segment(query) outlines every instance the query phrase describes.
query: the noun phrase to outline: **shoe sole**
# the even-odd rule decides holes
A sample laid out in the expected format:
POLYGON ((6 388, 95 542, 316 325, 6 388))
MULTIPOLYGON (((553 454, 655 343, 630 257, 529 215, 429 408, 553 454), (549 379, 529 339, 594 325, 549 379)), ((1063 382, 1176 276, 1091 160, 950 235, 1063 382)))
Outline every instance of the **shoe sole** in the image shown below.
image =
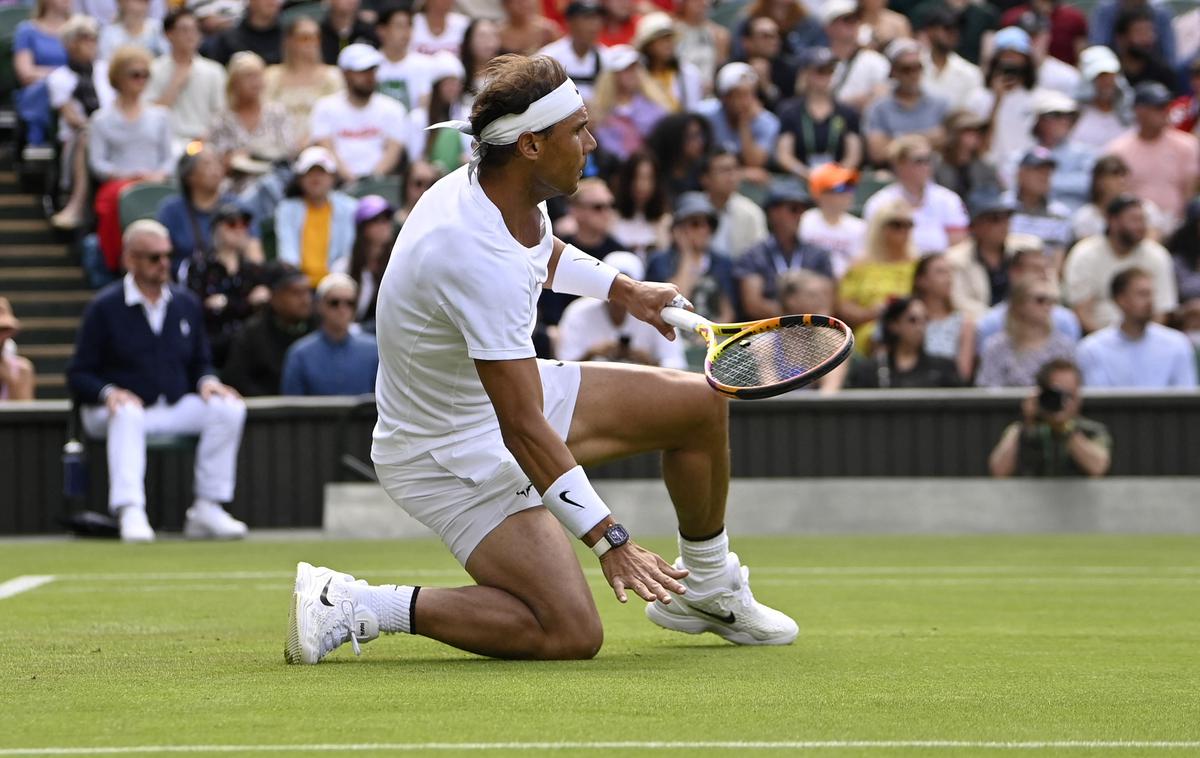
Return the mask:
POLYGON ((245 538, 246 532, 222 534, 217 533, 206 527, 185 523, 183 534, 185 539, 194 540, 214 540, 231 541, 245 538))
POLYGON ((778 646, 791 644, 795 639, 798 632, 783 636, 765 639, 756 638, 747 632, 738 630, 716 622, 688 616, 682 616, 662 610, 657 602, 646 606, 646 615, 650 621, 666 629, 691 634, 713 633, 734 644, 750 646, 778 646))
POLYGON ((301 639, 300 619, 303 618, 306 606, 303 590, 314 568, 309 564, 302 562, 297 565, 297 572, 289 615, 288 633, 285 640, 284 657, 287 664, 310 664, 318 662, 306 660, 304 646, 301 639))

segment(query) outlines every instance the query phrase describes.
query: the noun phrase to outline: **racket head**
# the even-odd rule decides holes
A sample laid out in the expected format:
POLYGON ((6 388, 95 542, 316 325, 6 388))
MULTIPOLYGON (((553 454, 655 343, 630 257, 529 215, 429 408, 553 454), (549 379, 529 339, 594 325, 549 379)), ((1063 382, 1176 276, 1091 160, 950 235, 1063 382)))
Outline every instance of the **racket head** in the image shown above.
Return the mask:
POLYGON ((718 336, 736 326, 739 330, 709 348, 705 363, 705 375, 710 385, 721 394, 740 399, 756 399, 772 397, 803 387, 826 375, 849 357, 854 349, 854 332, 843 322, 833 317, 816 314, 797 314, 732 325, 719 325, 718 336))

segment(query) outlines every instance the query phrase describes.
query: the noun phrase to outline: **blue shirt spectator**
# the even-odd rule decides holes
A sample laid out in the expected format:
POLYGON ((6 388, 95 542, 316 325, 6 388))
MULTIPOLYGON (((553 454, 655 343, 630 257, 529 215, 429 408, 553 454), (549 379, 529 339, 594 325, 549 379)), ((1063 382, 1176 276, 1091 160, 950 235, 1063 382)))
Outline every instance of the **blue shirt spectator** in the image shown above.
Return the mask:
POLYGON ((733 62, 722 67, 716 77, 717 99, 710 99, 700 102, 695 110, 710 123, 713 130, 713 145, 737 155, 746 167, 765 167, 773 154, 780 129, 780 122, 777 116, 764 108, 757 95, 758 75, 747 63, 733 62), (750 142, 744 142, 739 130, 739 125, 749 120, 750 142))
MULTIPOLYGON (((984 345, 991 336, 1003 330, 1006 321, 1009 303, 1006 299, 990 308, 978 321, 976 327, 976 349, 981 352, 984 345)), ((1070 308, 1055 304, 1052 309, 1051 318, 1054 331, 1069 339, 1073 343, 1078 342, 1082 336, 1082 330, 1078 318, 1070 308)))
MULTIPOLYGON (((240 205, 236 196, 231 193, 225 193, 218 196, 216 203, 206 208, 202 208, 189 203, 182 194, 170 196, 164 199, 158 208, 157 219, 169 231, 172 247, 172 265, 177 278, 182 263, 193 258, 201 258, 212 250, 212 224, 216 210, 225 205, 240 205)), ((259 236, 258 224, 251 218, 248 229, 250 236, 256 240, 259 236)))
POLYGON ((319 330, 296 341, 288 350, 284 360, 280 392, 285 395, 357 395, 373 393, 378 366, 378 348, 373 336, 351 333, 357 302, 357 285, 348 275, 334 272, 324 277, 317 286, 318 311, 321 318, 321 326, 319 330))
POLYGON ((32 20, 19 22, 15 30, 12 45, 13 55, 26 51, 32 54, 33 62, 37 67, 51 70, 67 64, 67 52, 59 36, 40 29, 32 20))
POLYGON ((1116 325, 1103 328, 1082 340, 1078 347, 1076 356, 1087 387, 1139 388, 1156 389, 1171 387, 1197 387, 1195 353, 1189 339, 1182 333, 1151 321, 1140 336, 1135 338, 1116 325))

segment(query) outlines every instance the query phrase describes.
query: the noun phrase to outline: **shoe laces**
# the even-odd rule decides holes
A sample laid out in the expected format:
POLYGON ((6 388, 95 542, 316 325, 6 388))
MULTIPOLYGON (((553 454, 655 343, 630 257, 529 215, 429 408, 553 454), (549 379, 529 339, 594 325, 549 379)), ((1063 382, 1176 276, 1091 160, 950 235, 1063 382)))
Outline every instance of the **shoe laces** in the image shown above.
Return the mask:
MULTIPOLYGON (((356 607, 352 598, 347 596, 340 600, 336 609, 329 612, 338 614, 327 631, 323 643, 328 646, 322 653, 322 658, 345 642, 349 641, 356 656, 361 656, 361 646, 355 630, 355 613, 356 607)), ((366 584, 365 580, 357 580, 357 583, 366 584)), ((348 580, 347 584, 354 583, 354 580, 348 580)))

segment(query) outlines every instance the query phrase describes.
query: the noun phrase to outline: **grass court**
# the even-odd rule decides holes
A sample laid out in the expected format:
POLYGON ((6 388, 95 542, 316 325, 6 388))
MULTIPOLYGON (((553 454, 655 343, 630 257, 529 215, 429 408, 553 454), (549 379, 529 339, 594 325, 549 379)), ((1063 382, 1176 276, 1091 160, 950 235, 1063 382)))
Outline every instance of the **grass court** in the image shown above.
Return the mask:
MULTIPOLYGON (((734 538, 758 598, 794 615, 802 627, 796 645, 780 648, 737 648, 711 635, 689 636, 661 630, 644 619, 641 601, 617 604, 589 554, 583 559, 607 629, 604 649, 592 662, 539 663, 487 661, 420 638, 386 635, 366 646, 357 660, 347 644, 315 668, 285 666, 282 651, 294 566, 298 559, 331 566, 372 581, 448 585, 467 580, 447 551, 437 542, 255 541, 219 544, 165 540, 145 547, 102 542, 17 541, 0 544, 0 755, 292 755, 665 756, 724 755, 935 756, 1027 754, 1085 756, 1200 755, 1200 538, 1138 536, 734 538)), ((645 541, 671 559, 675 549, 667 539, 645 541)))

